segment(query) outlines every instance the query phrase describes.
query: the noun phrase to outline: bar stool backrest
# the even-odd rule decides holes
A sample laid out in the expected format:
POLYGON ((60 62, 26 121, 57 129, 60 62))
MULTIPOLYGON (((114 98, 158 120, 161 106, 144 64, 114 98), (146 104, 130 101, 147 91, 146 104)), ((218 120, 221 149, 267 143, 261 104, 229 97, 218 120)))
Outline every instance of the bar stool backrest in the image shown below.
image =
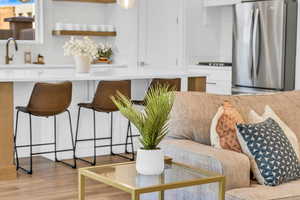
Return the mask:
POLYGON ((66 111, 66 110, 69 106, 71 102, 72 96, 72 83, 70 82, 63 82, 61 83, 36 83, 33 89, 29 103, 27 107, 28 110, 31 114, 39 116, 51 116, 59 114, 66 111))
POLYGON ((111 97, 116 95, 118 91, 129 98, 131 98, 131 81, 127 80, 123 81, 100 81, 97 88, 92 104, 93 108, 94 109, 101 112, 111 112, 118 111, 118 109, 114 104, 111 99, 111 97))
POLYGON ((149 88, 154 87, 159 84, 162 85, 169 85, 170 89, 173 88, 174 88, 175 91, 180 91, 181 89, 181 79, 177 78, 175 79, 153 79, 151 83, 149 88))
POLYGON ((153 87, 156 87, 158 85, 168 85, 170 89, 174 89, 176 91, 180 91, 181 89, 181 79, 177 78, 175 79, 153 79, 150 85, 148 90, 153 87))

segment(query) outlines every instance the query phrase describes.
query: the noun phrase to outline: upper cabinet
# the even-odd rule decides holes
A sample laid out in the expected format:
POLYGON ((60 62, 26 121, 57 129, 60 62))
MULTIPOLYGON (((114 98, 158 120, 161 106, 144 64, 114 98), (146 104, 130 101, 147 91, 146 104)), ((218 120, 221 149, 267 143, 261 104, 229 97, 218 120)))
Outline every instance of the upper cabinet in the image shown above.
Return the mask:
POLYGON ((242 0, 204 0, 204 5, 207 7, 222 6, 231 6, 238 3, 242 2, 242 0))
POLYGON ((183 51, 182 43, 183 41, 182 30, 182 10, 183 0, 139 0, 140 11, 139 20, 139 34, 139 61, 141 66, 150 67, 173 66, 180 66, 180 62, 183 51))
POLYGON ((6 40, 11 37, 15 38, 15 39, 23 42, 36 43, 43 43, 43 8, 42 4, 43 0, 11 0, 9 1, 0 1, 0 41, 6 40))

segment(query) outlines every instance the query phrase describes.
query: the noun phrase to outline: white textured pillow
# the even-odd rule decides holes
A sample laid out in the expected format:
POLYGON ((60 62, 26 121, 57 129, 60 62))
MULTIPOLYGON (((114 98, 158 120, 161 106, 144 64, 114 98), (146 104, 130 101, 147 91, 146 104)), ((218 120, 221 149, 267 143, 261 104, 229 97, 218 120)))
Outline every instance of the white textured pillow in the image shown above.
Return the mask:
POLYGON ((249 117, 250 123, 259 123, 264 121, 268 119, 269 118, 271 118, 276 121, 283 130, 288 139, 292 145, 295 152, 299 161, 300 161, 299 146, 298 140, 295 134, 280 118, 271 108, 271 107, 267 105, 265 108, 265 111, 263 115, 262 116, 258 115, 255 111, 251 110, 249 113, 249 117))

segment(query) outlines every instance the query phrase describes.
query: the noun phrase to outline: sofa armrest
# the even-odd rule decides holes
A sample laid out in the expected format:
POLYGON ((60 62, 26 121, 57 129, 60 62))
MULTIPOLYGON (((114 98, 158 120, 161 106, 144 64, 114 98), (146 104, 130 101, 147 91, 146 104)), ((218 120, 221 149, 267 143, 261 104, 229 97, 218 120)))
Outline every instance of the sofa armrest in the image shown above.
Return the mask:
POLYGON ((172 157, 174 161, 184 163, 190 165, 194 167, 198 167, 203 169, 210 170, 223 175, 226 177, 226 190, 235 189, 233 188, 250 187, 250 162, 247 156, 243 154, 231 151, 220 149, 214 148, 210 146, 194 142, 190 140, 166 139, 161 143, 161 147, 165 152, 166 156, 172 157))

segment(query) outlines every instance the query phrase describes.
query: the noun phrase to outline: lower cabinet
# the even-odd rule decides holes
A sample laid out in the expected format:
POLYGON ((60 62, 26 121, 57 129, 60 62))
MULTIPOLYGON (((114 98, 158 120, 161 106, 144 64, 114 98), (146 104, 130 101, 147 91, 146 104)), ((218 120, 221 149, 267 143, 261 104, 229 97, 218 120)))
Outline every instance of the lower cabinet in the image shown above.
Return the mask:
POLYGON ((206 87, 206 92, 208 93, 217 94, 230 95, 231 93, 231 83, 228 83, 228 81, 209 81, 211 82, 207 82, 206 87))
POLYGON ((215 67, 207 66, 193 65, 188 67, 190 71, 201 72, 205 73, 207 74, 206 85, 206 92, 209 93, 213 94, 230 95, 232 91, 232 71, 231 67, 215 67))

